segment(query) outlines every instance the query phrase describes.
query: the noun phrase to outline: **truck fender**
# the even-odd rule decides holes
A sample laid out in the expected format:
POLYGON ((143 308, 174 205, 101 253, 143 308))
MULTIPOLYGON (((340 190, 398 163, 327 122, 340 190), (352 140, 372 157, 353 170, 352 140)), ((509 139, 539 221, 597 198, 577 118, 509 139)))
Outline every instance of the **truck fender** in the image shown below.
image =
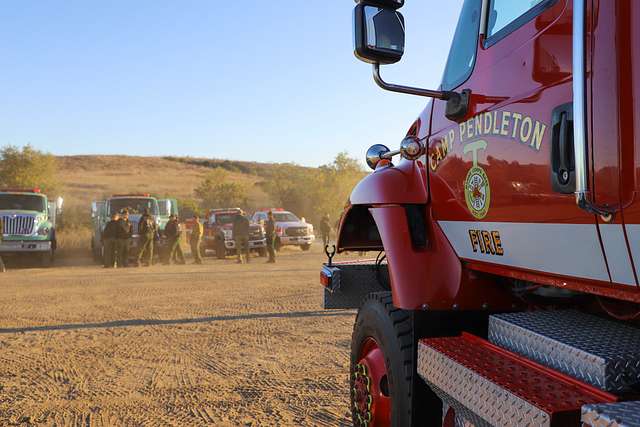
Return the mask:
POLYGON ((428 200, 426 169, 422 161, 401 161, 397 167, 387 166, 378 167, 374 172, 363 179, 356 185, 350 197, 351 205, 403 204, 426 204, 428 200))
POLYGON ((418 205, 386 204, 388 205, 348 205, 342 217, 338 237, 338 248, 339 252, 350 251, 385 251, 390 284, 394 305, 398 308, 409 310, 482 310, 490 303, 492 307, 510 308, 513 302, 508 293, 489 278, 481 278, 471 271, 465 268, 438 224, 433 217, 430 205, 421 206, 426 240, 426 245, 416 245, 415 232, 412 228, 410 211, 418 205))

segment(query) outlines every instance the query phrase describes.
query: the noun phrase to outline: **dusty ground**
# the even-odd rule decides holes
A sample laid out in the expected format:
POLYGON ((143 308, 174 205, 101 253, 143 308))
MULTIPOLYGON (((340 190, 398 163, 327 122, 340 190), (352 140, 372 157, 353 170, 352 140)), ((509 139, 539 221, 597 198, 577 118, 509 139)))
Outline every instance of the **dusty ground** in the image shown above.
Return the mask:
POLYGON ((354 313, 350 311, 321 311, 321 290, 318 284, 319 266, 323 259, 318 247, 308 254, 295 249, 285 250, 276 265, 264 264, 264 259, 254 258, 252 265, 237 265, 230 259, 223 261, 208 259, 205 266, 155 266, 147 269, 103 270, 85 261, 51 269, 22 269, 0 275, 0 425, 157 426, 182 425, 348 425, 348 352, 354 313))

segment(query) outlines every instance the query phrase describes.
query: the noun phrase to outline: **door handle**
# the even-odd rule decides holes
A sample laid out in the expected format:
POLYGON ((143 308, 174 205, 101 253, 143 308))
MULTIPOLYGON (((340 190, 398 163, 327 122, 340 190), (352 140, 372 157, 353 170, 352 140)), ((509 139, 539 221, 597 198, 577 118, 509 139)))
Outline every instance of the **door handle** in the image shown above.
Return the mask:
POLYGON ((575 169, 574 152, 573 129, 573 108, 571 102, 557 107, 553 111, 552 118, 551 180, 554 191, 565 194, 570 194, 575 192, 575 169))

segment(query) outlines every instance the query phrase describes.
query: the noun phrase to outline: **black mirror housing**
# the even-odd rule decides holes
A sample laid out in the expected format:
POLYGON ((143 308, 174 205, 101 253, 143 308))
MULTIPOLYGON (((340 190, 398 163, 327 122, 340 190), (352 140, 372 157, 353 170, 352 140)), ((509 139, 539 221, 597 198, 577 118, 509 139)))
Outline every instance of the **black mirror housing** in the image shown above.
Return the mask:
POLYGON ((356 0, 357 3, 366 4, 379 7, 393 9, 395 10, 404 7, 404 0, 356 0))
MULTIPOLYGON (((358 4, 354 11, 354 53, 357 58, 367 63, 390 64, 400 61, 404 53, 405 37, 405 28, 404 19, 401 13, 391 8, 385 8, 369 4, 369 0, 367 2, 358 4)), ((381 3, 391 3, 387 1, 381 3)))

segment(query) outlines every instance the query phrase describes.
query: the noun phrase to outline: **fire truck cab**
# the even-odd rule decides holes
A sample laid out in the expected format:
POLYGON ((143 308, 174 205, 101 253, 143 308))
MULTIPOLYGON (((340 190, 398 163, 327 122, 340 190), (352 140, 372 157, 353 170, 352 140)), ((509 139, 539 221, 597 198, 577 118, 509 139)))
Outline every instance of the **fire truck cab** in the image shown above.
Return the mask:
POLYGON ((337 251, 375 251, 377 259, 355 263, 327 262, 321 270, 325 308, 359 308, 351 343, 351 407, 354 425, 378 426, 441 425, 516 426, 640 425, 640 288, 640 199, 640 137, 634 135, 640 124, 640 30, 640 3, 630 0, 464 0, 440 88, 433 90, 388 83, 381 76, 381 65, 399 62, 404 51, 405 19, 399 11, 405 0, 359 0, 354 13, 355 56, 373 65, 373 78, 382 89, 425 97, 430 100, 395 151, 377 143, 367 151, 367 161, 374 171, 355 187, 340 222, 337 251))

